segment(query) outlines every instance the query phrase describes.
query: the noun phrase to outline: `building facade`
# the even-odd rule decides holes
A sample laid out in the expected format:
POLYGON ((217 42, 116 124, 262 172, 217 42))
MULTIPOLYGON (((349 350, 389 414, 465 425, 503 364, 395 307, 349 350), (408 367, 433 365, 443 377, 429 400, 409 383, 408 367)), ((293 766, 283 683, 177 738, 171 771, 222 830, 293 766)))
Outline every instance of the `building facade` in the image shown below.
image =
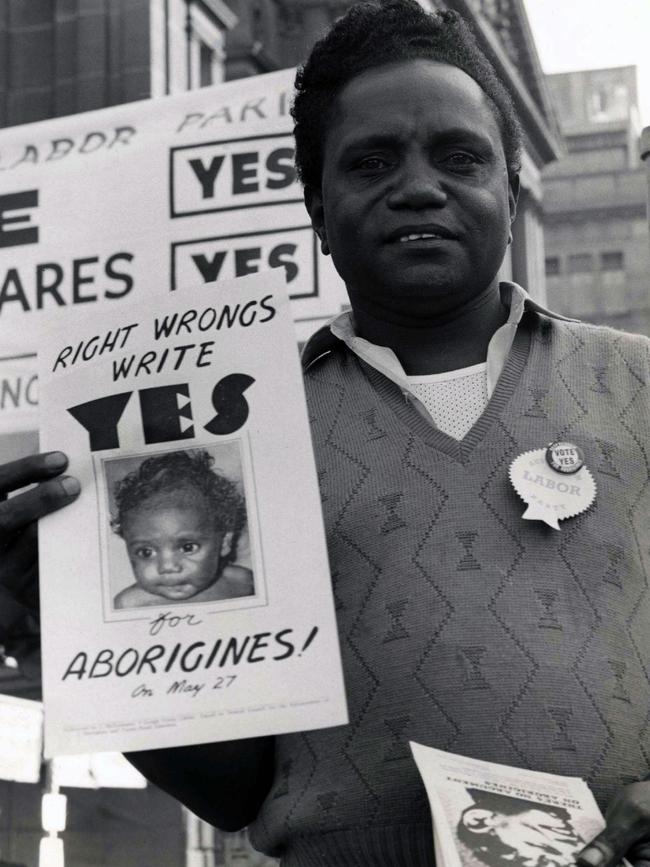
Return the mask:
POLYGON ((223 0, 28 0, 0 0, 0 127, 10 126, 97 109, 118 104, 217 83, 224 79, 225 34, 237 24, 237 18, 223 0))
POLYGON ((647 209, 649 234, 650 232, 650 127, 646 127, 642 133, 640 151, 641 158, 644 163, 646 171, 648 198, 648 207, 647 209))
POLYGON ((634 66, 566 73, 548 76, 566 144, 567 154, 544 171, 544 194, 547 288, 549 303, 554 309, 574 317, 650 335, 650 294, 648 290, 648 274, 650 270, 650 248, 646 215, 647 186, 639 151, 640 124, 638 115, 636 71, 634 66))

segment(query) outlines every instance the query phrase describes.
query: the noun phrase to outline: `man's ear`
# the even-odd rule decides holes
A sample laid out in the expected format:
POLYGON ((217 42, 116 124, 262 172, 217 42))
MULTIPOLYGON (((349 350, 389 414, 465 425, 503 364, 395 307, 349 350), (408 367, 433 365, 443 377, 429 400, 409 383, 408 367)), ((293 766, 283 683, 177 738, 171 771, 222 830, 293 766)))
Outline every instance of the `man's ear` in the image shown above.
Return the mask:
POLYGON ((224 533, 222 540, 220 554, 221 557, 228 557, 230 554, 232 549, 233 537, 234 535, 232 531, 224 533))
MULTIPOLYGON (((510 222, 511 226, 516 217, 518 200, 520 191, 520 179, 519 174, 513 174, 509 179, 509 187, 508 196, 509 202, 510 222)), ((512 231, 509 237, 509 243, 512 243, 512 231)))
POLYGON ((327 239, 324 218, 324 213, 321 190, 309 185, 305 185, 304 190, 304 202, 311 221, 312 227, 320 240, 321 250, 324 255, 328 255, 330 251, 327 239))

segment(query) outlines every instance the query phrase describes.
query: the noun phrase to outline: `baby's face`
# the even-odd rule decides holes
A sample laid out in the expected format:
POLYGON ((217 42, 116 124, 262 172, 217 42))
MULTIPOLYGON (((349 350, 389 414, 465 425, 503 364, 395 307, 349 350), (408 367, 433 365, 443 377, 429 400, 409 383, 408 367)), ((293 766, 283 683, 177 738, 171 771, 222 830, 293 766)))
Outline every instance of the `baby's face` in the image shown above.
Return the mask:
POLYGON ((193 504, 186 499, 176 503, 163 499, 152 498, 127 514, 123 529, 123 535, 137 584, 148 592, 175 601, 189 599, 216 582, 220 571, 219 565, 227 534, 215 530, 208 511, 203 503, 193 504))

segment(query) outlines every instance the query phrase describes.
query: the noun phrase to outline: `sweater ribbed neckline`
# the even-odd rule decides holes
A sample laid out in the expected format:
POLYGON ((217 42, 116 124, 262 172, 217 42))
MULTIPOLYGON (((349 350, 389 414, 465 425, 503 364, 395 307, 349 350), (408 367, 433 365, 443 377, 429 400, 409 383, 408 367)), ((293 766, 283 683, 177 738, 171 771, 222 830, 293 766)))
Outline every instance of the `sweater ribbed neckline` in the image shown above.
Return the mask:
POLYGON ((420 437, 429 445, 437 449, 462 464, 468 460, 471 453, 485 437, 494 423, 501 415, 520 381, 529 357, 531 344, 531 332, 523 320, 518 329, 510 352, 492 395, 485 409, 463 439, 457 440, 435 427, 413 406, 411 402, 395 384, 378 371, 361 360, 357 360, 366 376, 383 401, 413 433, 420 437))

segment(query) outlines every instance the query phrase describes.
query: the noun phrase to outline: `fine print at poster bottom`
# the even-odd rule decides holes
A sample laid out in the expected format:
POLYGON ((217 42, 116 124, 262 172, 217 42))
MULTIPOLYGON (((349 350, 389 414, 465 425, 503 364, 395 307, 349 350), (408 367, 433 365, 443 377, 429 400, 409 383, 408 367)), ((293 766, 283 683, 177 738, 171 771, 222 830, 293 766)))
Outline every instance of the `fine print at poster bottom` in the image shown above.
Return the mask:
POLYGON ((258 736, 261 728, 267 734, 274 724, 279 725, 282 733, 311 730, 347 724, 348 718, 344 708, 340 710, 338 720, 333 721, 330 697, 324 696, 319 698, 244 706, 195 713, 187 712, 173 716, 145 717, 137 721, 107 720, 105 724, 95 723, 85 726, 63 726, 62 731, 67 743, 59 743, 57 738, 46 739, 45 750, 46 757, 94 751, 93 741, 100 737, 103 745, 112 742, 115 751, 148 749, 151 739, 151 732, 156 731, 157 746, 161 748, 178 746, 180 726, 183 730, 182 738, 185 745, 216 742, 225 739, 220 736, 220 725, 228 718, 227 741, 258 736), (80 745, 75 749, 68 747, 73 738, 80 745))

